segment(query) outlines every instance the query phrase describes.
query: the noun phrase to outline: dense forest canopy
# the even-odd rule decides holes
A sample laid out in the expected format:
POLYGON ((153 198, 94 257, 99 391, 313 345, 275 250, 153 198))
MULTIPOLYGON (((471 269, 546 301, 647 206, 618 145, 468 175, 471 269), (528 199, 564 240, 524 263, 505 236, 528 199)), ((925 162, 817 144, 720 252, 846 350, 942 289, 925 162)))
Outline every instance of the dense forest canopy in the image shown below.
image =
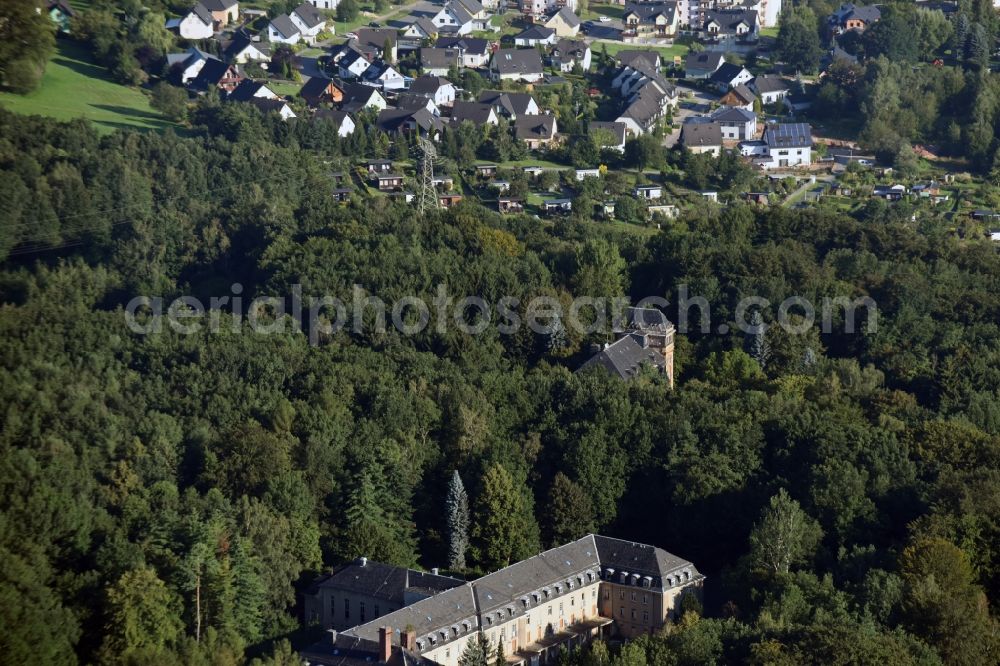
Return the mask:
MULTIPOLYGON (((403 565, 455 565, 445 501, 457 471, 470 500, 464 574, 474 575, 592 530, 657 544, 692 560, 711 580, 703 620, 695 608, 666 636, 636 642, 613 658, 618 663, 994 663, 998 652, 997 626, 991 606, 1000 594, 1000 257, 986 241, 959 239, 943 226, 917 223, 900 208, 868 207, 855 217, 822 211, 703 206, 647 238, 575 213, 551 225, 529 216, 500 217, 471 202, 421 217, 403 203, 338 205, 331 197, 330 171, 354 168, 343 145, 323 123, 285 124, 233 105, 207 130, 184 136, 118 132, 101 138, 84 122, 61 123, 0 113, 0 301, 0 385, 4 415, 0 438, 0 655, 8 663, 236 663, 264 653, 273 663, 295 663, 283 639, 300 629, 295 594, 319 570, 359 555, 403 565), (790 335, 775 325, 760 336, 694 333, 678 337, 676 390, 655 373, 626 384, 598 372, 572 373, 597 340, 578 335, 499 334, 338 332, 314 345, 300 332, 263 335, 246 328, 136 336, 125 327, 124 306, 137 294, 227 296, 238 282, 246 296, 287 294, 293 285, 347 299, 355 283, 387 301, 409 294, 432 298, 438 285, 485 297, 670 296, 683 284, 711 305, 713 323, 731 322, 741 297, 870 297, 878 304, 878 324, 847 333, 790 335)), ((574 658, 605 664, 601 649, 574 658)))

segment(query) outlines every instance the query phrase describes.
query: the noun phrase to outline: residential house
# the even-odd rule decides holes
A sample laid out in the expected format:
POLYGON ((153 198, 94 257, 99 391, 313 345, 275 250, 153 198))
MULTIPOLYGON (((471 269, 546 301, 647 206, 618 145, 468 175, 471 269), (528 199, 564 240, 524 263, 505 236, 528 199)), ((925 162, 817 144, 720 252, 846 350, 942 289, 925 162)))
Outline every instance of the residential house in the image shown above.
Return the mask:
POLYGON ((394 103, 397 108, 411 111, 415 111, 422 108, 434 115, 440 117, 441 113, 440 107, 429 97, 411 94, 407 92, 397 96, 394 103))
POLYGON ((370 159, 365 162, 365 168, 369 174, 387 174, 393 171, 392 161, 384 159, 370 159))
POLYGON ((342 85, 343 93, 343 101, 341 104, 341 110, 350 113, 355 113, 365 109, 369 108, 379 111, 386 109, 388 105, 387 101, 378 89, 366 85, 354 83, 342 85))
POLYGON ((303 40, 303 35, 298 27, 287 14, 280 14, 272 19, 268 25, 267 30, 268 41, 272 43, 295 44, 303 40))
POLYGON ((851 31, 862 32, 881 19, 881 13, 878 7, 873 5, 859 6, 850 3, 842 5, 828 17, 828 24, 835 34, 851 31))
POLYGON ((438 195, 438 203, 441 208, 450 208, 458 204, 463 198, 462 194, 452 193, 443 193, 438 195))
POLYGON ((453 67, 459 67, 460 52, 456 49, 446 48, 436 48, 428 47, 419 49, 420 71, 427 75, 440 76, 446 76, 453 67))
POLYGON ((361 81, 369 85, 374 86, 386 91, 397 91, 405 88, 408 80, 398 71, 391 65, 381 60, 373 63, 360 77, 361 81))
POLYGON ((438 27, 431 19, 424 17, 418 17, 411 21, 402 32, 402 37, 412 40, 426 41, 432 41, 437 38, 439 31, 438 27))
POLYGON ((692 153, 698 154, 707 153, 717 157, 721 152, 723 141, 722 127, 719 123, 703 118, 689 118, 682 126, 680 140, 681 144, 692 153))
POLYGON ((567 198, 559 198, 557 199, 547 199, 542 202, 542 208, 547 213, 569 213, 572 209, 572 200, 567 198))
POLYGON ((685 65, 685 77, 689 79, 704 79, 709 77, 717 71, 725 62, 724 53, 717 51, 703 51, 699 52, 691 52, 686 56, 685 65))
POLYGON ((621 122, 591 121, 588 125, 588 133, 599 148, 604 148, 615 151, 620 153, 624 153, 627 129, 625 124, 621 122))
POLYGON ((739 146, 741 154, 750 157, 755 165, 765 170, 810 165, 812 144, 811 129, 807 123, 785 123, 769 125, 765 128, 761 141, 744 141, 739 146))
POLYGON ((529 178, 533 180, 536 179, 543 173, 545 169, 540 166, 531 165, 522 167, 522 172, 529 178))
MULTIPOLYGON (((615 329, 616 341, 605 346, 576 371, 584 372, 592 368, 598 368, 622 380, 632 380, 647 368, 666 374, 671 388, 674 382, 673 364, 676 329, 661 311, 651 308, 637 308, 631 307, 626 309, 623 320, 616 322, 615 329)), ((626 568, 623 580, 629 580, 633 572, 626 568)), ((613 575, 619 574, 613 570, 613 575)))
POLYGON ((633 196, 640 199, 647 200, 659 200, 663 195, 663 190, 661 185, 645 185, 643 186, 637 186, 633 191, 633 196))
POLYGON ((496 164, 480 164, 476 166, 476 173, 478 177, 492 177, 496 175, 498 168, 496 164))
POLYGON ((462 4, 455 0, 449 0, 442 7, 430 20, 437 28, 439 33, 444 33, 456 35, 463 35, 470 34, 474 29, 473 17, 462 4))
POLYGON ((650 50, 621 50, 613 56, 617 67, 624 68, 629 67, 636 63, 640 60, 644 61, 644 65, 659 71, 662 66, 662 60, 658 51, 650 50))
POLYGON ((57 31, 62 34, 70 34, 71 30, 71 22, 75 15, 75 12, 66 0, 51 0, 47 3, 46 8, 49 18, 56 27, 57 31))
POLYGON ((181 38, 192 40, 201 40, 213 38, 215 30, 215 21, 212 14, 202 3, 198 1, 187 14, 180 18, 167 20, 165 26, 169 30, 175 30, 181 38))
POLYGON ((702 25, 701 32, 704 39, 714 40, 756 41, 759 30, 759 25, 756 11, 743 8, 712 10, 705 12, 705 19, 702 25))
POLYGON ((740 108, 751 111, 753 110, 756 96, 750 88, 746 84, 741 84, 734 87, 721 97, 719 101, 722 105, 731 107, 740 108))
POLYGON ((224 28, 232 22, 238 21, 239 13, 239 9, 238 0, 201 0, 201 2, 209 11, 212 15, 217 30, 224 28))
POLYGON ((576 181, 582 181, 587 178, 600 178, 601 173, 599 168, 586 168, 584 169, 576 169, 574 176, 576 181))
POLYGON ((511 214, 522 213, 524 209, 523 202, 518 199, 507 197, 500 197, 498 200, 498 212, 502 214, 511 214))
POLYGON ((432 99, 437 106, 449 106, 455 102, 456 96, 456 89, 454 85, 445 78, 439 76, 427 75, 423 75, 414 80, 411 84, 408 90, 410 94, 423 96, 432 99))
POLYGON ((351 50, 337 61, 338 71, 341 78, 347 80, 359 79, 373 64, 366 55, 360 52, 351 50))
POLYGON ((726 62, 709 77, 709 80, 717 86, 722 93, 740 85, 748 84, 754 77, 747 69, 739 65, 726 62))
POLYGON ((530 93, 523 93, 489 90, 481 92, 476 101, 493 106, 497 113, 512 119, 522 116, 532 116, 541 114, 541 110, 536 101, 530 93))
POLYGON ((555 117, 548 115, 526 115, 515 118, 513 122, 515 137, 525 143, 529 149, 537 149, 551 145, 556 140, 557 132, 557 125, 555 117))
POLYGON ((226 97, 226 101, 245 102, 256 98, 271 99, 278 99, 278 95, 268 87, 265 83, 248 79, 243 79, 226 97))
POLYGON ((305 100, 309 106, 315 108, 325 104, 341 104, 344 100, 344 90, 334 80, 320 76, 310 78, 304 85, 299 92, 299 96, 305 100))
POLYGON ((435 139, 439 136, 444 127, 440 118, 423 107, 415 109, 395 108, 388 108, 380 111, 375 125, 381 130, 388 133, 404 133, 413 132, 425 135, 435 139))
POLYGON ((766 206, 770 204, 770 195, 766 192, 748 192, 744 194, 744 199, 749 203, 766 206))
POLYGON ((760 98, 763 105, 768 105, 781 100, 789 94, 790 88, 789 84, 778 76, 764 75, 755 77, 749 84, 751 88, 755 91, 760 98))
POLYGON ((491 63, 491 75, 495 81, 512 80, 518 80, 530 83, 541 80, 545 72, 539 52, 534 49, 500 49, 494 53, 491 63))
POLYGON ((318 9, 330 11, 335 11, 339 4, 340 0, 306 0, 311 4, 318 9))
POLYGON ((889 201, 900 201, 907 192, 906 187, 900 184, 895 184, 893 185, 876 185, 873 189, 872 196, 878 198, 882 198, 889 201))
POLYGON ((514 37, 514 44, 518 47, 525 47, 550 46, 555 44, 556 40, 556 31, 541 25, 536 24, 530 26, 514 37))
POLYGON ((581 26, 581 22, 578 16, 574 13, 574 9, 564 6, 556 12, 544 23, 545 27, 554 30, 557 37, 562 38, 571 38, 577 36, 581 26))
POLYGON ((257 97, 253 97, 244 101, 254 106, 263 113, 276 113, 285 121, 298 117, 284 99, 277 98, 257 97))
POLYGON ((253 40, 249 35, 242 31, 238 31, 233 38, 225 47, 223 52, 224 58, 228 61, 243 64, 250 62, 268 63, 271 58, 271 49, 268 43, 253 40))
POLYGON ((712 120, 719 124, 723 139, 728 140, 751 140, 755 138, 757 133, 757 117, 755 113, 742 108, 732 107, 721 107, 711 114, 712 120))
POLYGON ((194 79, 208 60, 219 60, 213 56, 192 46, 187 52, 167 54, 166 59, 168 71, 168 79, 176 85, 186 85, 194 79))
POLYGON ((344 204, 349 203, 353 190, 354 189, 343 187, 337 187, 332 189, 331 193, 334 200, 344 204))
POLYGON ((571 72, 577 64, 585 73, 590 70, 592 56, 591 49, 585 40, 560 39, 550 53, 551 63, 562 72, 571 72))
POLYGON ((451 121, 454 126, 466 121, 470 122, 478 126, 493 125, 495 126, 499 124, 499 119, 494 107, 488 104, 477 102, 459 101, 455 101, 451 113, 451 121))
POLYGON ((195 78, 190 83, 191 88, 203 93, 213 87, 224 93, 232 92, 245 77, 240 65, 230 64, 214 59, 209 59, 202 67, 195 78))
POLYGON ((327 30, 327 24, 326 19, 322 13, 314 6, 307 3, 303 3, 294 10, 289 16, 293 24, 298 28, 303 41, 311 44, 315 42, 318 35, 327 30))
POLYGON ((360 28, 355 30, 356 38, 351 41, 354 47, 367 55, 371 61, 378 58, 394 64, 398 60, 398 31, 392 28, 360 28), (385 51, 388 44, 388 52, 385 51))
POLYGON ((404 179, 402 175, 391 173, 377 173, 371 175, 369 181, 372 186, 383 192, 397 190, 403 186, 404 179))
POLYGON ((646 209, 652 219, 656 220, 657 218, 674 219, 678 216, 679 210, 675 204, 666 204, 661 203, 648 205, 646 209))
POLYGON ((356 128, 356 124, 348 113, 341 110, 321 108, 317 110, 313 116, 313 120, 322 120, 331 122, 338 129, 337 134, 342 138, 353 134, 356 128))
POLYGON ((491 54, 490 42, 486 39, 463 36, 443 36, 438 38, 436 46, 442 49, 453 49, 459 51, 459 67, 484 68, 488 66, 491 54))
POLYGON ((650 38, 665 38, 672 37, 677 33, 678 25, 677 2, 629 2, 624 8, 622 19, 624 28, 623 36, 627 37, 650 38))

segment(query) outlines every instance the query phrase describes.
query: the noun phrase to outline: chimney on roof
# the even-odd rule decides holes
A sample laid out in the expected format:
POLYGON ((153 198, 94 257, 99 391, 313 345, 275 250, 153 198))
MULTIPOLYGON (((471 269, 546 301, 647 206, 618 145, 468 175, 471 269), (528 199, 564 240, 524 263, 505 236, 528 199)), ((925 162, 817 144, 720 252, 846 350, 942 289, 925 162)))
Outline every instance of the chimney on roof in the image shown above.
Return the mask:
POLYGON ((412 651, 416 651, 416 632, 411 626, 401 633, 401 646, 405 649, 412 651))
POLYGON ((387 625, 379 628, 379 661, 382 663, 386 663, 390 660, 392 645, 392 628, 387 625))

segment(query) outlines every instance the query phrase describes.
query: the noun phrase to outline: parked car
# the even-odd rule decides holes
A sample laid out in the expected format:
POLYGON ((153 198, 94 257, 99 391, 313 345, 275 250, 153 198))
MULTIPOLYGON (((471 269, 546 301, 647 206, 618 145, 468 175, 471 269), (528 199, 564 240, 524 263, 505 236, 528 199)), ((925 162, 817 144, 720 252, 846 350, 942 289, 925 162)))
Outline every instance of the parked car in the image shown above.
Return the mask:
POLYGON ((607 16, 600 16, 598 20, 602 23, 607 23, 611 22, 611 18, 607 16))
POLYGON ((345 35, 346 39, 350 40, 354 39, 358 39, 357 33, 353 32, 347 32, 349 33, 345 33, 345 35))
POLYGON ((368 24, 370 28, 381 28, 381 24, 377 21, 373 21, 368 24))

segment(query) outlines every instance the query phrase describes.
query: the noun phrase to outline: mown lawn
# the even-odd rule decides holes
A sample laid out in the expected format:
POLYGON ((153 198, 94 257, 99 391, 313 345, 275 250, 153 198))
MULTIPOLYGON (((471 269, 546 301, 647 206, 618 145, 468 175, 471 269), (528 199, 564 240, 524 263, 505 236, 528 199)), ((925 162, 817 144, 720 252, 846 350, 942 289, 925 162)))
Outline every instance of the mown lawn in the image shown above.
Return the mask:
POLYGON ((19 114, 48 116, 61 120, 68 120, 82 117, 90 119, 102 131, 109 132, 119 128, 158 129, 178 126, 150 107, 148 96, 138 89, 121 85, 111 79, 106 69, 94 63, 87 52, 79 44, 59 39, 56 51, 48 64, 40 86, 34 91, 26 95, 0 92, 0 106, 19 114))
POLYGON ((599 41, 591 44, 591 50, 596 54, 606 50, 609 55, 613 55, 622 50, 647 50, 656 51, 660 53, 662 59, 667 63, 672 62, 675 56, 685 57, 690 50, 687 45, 676 43, 670 46, 657 46, 642 44, 633 44, 621 42, 611 42, 599 41))

